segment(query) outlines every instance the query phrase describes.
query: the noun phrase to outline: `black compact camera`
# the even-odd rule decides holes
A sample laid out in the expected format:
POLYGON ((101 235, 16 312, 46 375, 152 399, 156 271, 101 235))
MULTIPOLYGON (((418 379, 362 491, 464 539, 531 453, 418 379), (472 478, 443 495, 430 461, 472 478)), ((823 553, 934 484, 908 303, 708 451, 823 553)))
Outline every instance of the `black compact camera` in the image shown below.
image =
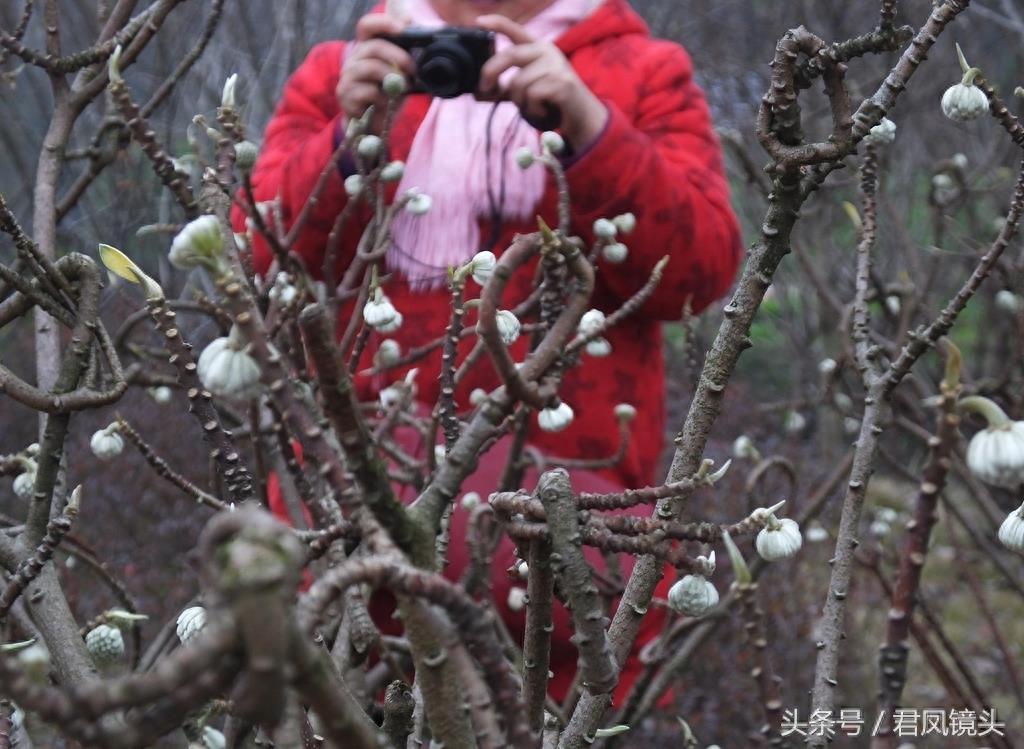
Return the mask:
POLYGON ((475 28, 457 27, 444 27, 437 29, 410 28, 397 35, 391 35, 384 38, 409 52, 416 64, 416 74, 412 84, 412 92, 427 93, 438 98, 452 98, 477 91, 482 66, 495 52, 495 32, 475 28))

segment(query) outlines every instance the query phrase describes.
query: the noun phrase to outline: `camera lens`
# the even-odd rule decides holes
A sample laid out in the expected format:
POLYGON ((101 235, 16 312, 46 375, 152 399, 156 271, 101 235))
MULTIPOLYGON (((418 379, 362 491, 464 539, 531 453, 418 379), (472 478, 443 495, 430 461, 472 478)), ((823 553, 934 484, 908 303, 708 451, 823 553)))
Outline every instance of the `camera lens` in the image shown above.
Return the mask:
POLYGON ((476 76, 471 57, 461 45, 445 40, 439 40, 423 50, 418 62, 417 76, 429 93, 440 98, 453 98, 473 91, 476 85, 476 76))

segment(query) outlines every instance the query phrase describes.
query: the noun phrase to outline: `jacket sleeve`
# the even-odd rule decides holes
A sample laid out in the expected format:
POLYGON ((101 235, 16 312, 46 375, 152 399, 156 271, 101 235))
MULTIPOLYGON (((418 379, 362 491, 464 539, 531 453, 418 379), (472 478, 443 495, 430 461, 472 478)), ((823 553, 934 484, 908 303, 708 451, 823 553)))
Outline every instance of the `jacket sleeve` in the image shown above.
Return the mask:
MULTIPOLYGON (((261 152, 252 174, 254 199, 258 202, 278 200, 285 230, 291 227, 309 198, 340 141, 342 115, 334 93, 339 78, 344 41, 318 44, 288 80, 278 105, 266 129, 261 152)), ((347 202, 341 171, 334 169, 292 248, 302 259, 315 277, 320 277, 327 239, 336 218, 347 202)), ((254 238, 254 265, 257 272, 265 272, 272 259, 272 252, 258 234, 254 238)), ((339 249, 339 267, 346 267, 354 251, 353 232, 345 232, 348 238, 339 249)), ((233 219, 237 231, 246 223, 243 211, 236 205, 233 219)))
POLYGON ((631 117, 613 102, 605 100, 610 116, 604 132, 570 164, 566 172, 574 208, 575 231, 591 242, 593 221, 632 211, 638 220, 634 232, 620 238, 629 248, 629 255, 622 265, 600 264, 598 288, 610 294, 612 302, 622 302, 644 285, 657 261, 667 254, 670 258, 661 282, 640 314, 661 319, 678 319, 688 298, 697 312, 725 293, 733 279, 741 254, 741 240, 737 220, 732 210, 718 141, 713 131, 705 96, 693 80, 691 60, 681 46, 656 40, 639 63, 640 84, 635 114, 631 117))

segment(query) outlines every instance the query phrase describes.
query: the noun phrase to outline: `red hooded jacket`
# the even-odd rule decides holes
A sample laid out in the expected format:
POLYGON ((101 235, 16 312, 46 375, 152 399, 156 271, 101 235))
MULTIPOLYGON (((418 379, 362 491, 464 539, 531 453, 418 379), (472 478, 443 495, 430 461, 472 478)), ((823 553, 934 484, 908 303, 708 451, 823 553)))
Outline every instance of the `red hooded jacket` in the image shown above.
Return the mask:
MULTIPOLYGON (((622 239, 629 246, 629 258, 620 265, 600 265, 592 305, 610 314, 642 286, 660 257, 671 257, 662 280, 652 298, 637 312, 607 334, 613 353, 605 358, 584 357, 583 365, 566 372, 560 397, 576 411, 573 423, 560 434, 531 431, 531 444, 554 456, 598 458, 614 455, 620 440, 613 407, 628 402, 638 409, 628 450, 623 461, 593 479, 633 487, 652 483, 663 440, 665 408, 661 321, 679 319, 687 302, 696 313, 723 294, 731 284, 741 253, 740 233, 731 207, 720 151, 703 94, 693 80, 690 58, 678 44, 652 38, 646 25, 625 0, 609 0, 556 41, 581 78, 606 106, 610 115, 603 134, 568 160, 566 173, 572 201, 572 232, 591 242, 593 221, 631 211, 637 217, 636 230, 622 239)), ((344 123, 335 94, 345 41, 318 44, 290 79, 266 132, 262 152, 252 175, 255 201, 278 199, 286 226, 296 218, 336 147, 344 123)), ((447 289, 415 292, 395 274, 384 289, 406 322, 396 333, 389 334, 405 351, 436 339, 446 328, 451 303, 447 289)), ((316 276, 322 268, 327 236, 347 200, 340 171, 332 174, 294 249, 316 276)), ((415 133, 431 102, 426 95, 411 95, 405 102, 392 129, 389 158, 405 160, 415 133)), ((419 397, 428 404, 437 401, 441 350, 416 363, 419 397)), ((499 384, 488 362, 482 361, 455 394, 460 408, 469 408, 469 393, 475 388, 493 389, 499 384)), ((335 278, 343 276, 370 213, 357 211, 341 244, 335 278)), ((384 377, 359 376, 356 383, 361 398, 372 401, 383 387, 404 376, 406 370, 393 370, 384 377)), ((503 306, 509 309, 528 295, 533 275, 520 271, 506 289, 503 306)), ((536 223, 507 222, 494 252, 499 255, 516 234, 536 230, 536 223)), ((556 192, 551 178, 537 212, 551 225, 556 224, 556 192)), ((273 259, 268 246, 257 237, 253 258, 257 272, 265 272, 273 259)), ((566 659, 567 674, 553 662, 555 695, 566 690, 575 654, 566 659)), ((572 630, 561 611, 554 636, 566 644, 572 630)), ((495 559, 496 600, 504 603, 502 561, 495 559)), ((456 577, 461 571, 454 539, 449 572, 456 577)), ((512 346, 515 359, 525 358, 527 335, 512 346)), ((371 340, 359 371, 369 367, 378 340, 371 340)), ((474 341, 465 337, 459 355, 466 356, 474 341)), ((492 226, 481 221, 481 237, 490 236, 492 226)), ((244 226, 244 215, 236 208, 235 226, 244 226)), ((349 304, 340 313, 346 321, 354 311, 349 304)), ((560 659, 573 648, 554 648, 560 659)), ((510 543, 501 555, 511 556, 510 543)))

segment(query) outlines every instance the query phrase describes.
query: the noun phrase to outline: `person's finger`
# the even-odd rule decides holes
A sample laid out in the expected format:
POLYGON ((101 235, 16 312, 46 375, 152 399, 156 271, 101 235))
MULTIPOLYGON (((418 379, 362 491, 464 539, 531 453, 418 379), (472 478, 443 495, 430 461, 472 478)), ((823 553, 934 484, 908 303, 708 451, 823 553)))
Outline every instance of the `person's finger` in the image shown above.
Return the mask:
POLYGON ((354 83, 361 83, 366 82, 379 86, 386 75, 394 70, 393 65, 378 58, 372 57, 364 57, 346 63, 345 75, 346 79, 354 83))
POLYGON ((407 24, 385 13, 371 13, 362 17, 357 23, 355 31, 356 39, 362 41, 384 35, 400 33, 407 24))
POLYGON ((407 75, 413 75, 415 71, 415 62, 407 51, 388 41, 381 39, 371 39, 358 45, 353 55, 354 59, 376 58, 396 68, 407 75))
POLYGON ((498 14, 488 14, 477 17, 476 24, 482 28, 504 35, 517 45, 533 43, 535 39, 525 27, 509 18, 498 14))
POLYGON ((530 102, 528 94, 534 83, 552 74, 552 67, 543 57, 522 68, 513 78, 506 89, 506 96, 522 109, 530 102))
POLYGON ((548 45, 541 43, 531 43, 509 48, 495 55, 484 64, 481 71, 479 90, 486 93, 497 89, 500 76, 507 70, 514 67, 524 67, 532 63, 549 51, 548 45))
POLYGON ((378 85, 367 83, 355 83, 344 93, 342 104, 346 114, 351 117, 361 117, 371 105, 377 103, 381 96, 381 92, 378 85))
POLYGON ((532 80, 524 89, 521 95, 522 102, 519 107, 529 121, 536 127, 539 123, 546 123, 544 127, 551 128, 557 127, 557 122, 548 123, 554 117, 557 121, 561 116, 561 111, 556 102, 560 89, 558 83, 545 76, 541 76, 532 80))

